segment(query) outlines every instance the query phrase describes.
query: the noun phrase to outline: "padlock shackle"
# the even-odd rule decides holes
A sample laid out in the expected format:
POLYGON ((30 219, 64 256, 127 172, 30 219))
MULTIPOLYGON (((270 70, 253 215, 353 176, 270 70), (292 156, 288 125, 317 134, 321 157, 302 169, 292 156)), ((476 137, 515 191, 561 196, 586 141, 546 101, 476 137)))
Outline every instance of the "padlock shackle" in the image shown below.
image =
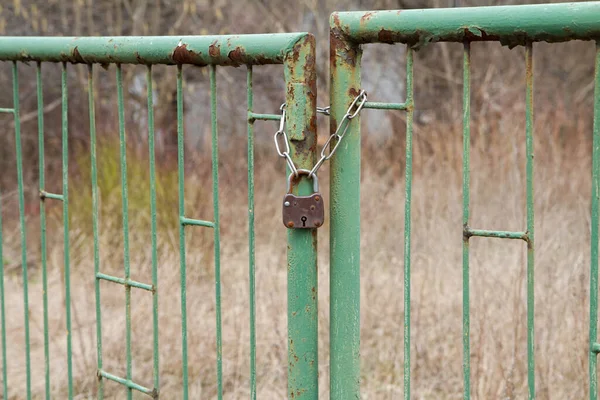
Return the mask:
MULTIPOLYGON (((313 177, 312 178, 313 182, 313 193, 318 193, 319 189, 318 179, 316 174, 312 174, 310 170, 304 169, 297 169, 297 176, 305 175, 309 178, 313 177)), ((288 194, 291 194, 291 184, 292 176, 295 176, 294 172, 292 172, 289 176, 288 178, 287 191, 288 194)))

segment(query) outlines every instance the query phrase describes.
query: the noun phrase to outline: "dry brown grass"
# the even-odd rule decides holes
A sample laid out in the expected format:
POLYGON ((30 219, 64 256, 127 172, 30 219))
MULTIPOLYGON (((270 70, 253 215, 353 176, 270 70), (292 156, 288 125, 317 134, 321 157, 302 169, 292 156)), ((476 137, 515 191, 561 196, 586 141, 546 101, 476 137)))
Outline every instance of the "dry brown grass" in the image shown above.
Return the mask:
MULTIPOLYGON (((585 397, 587 386, 590 154, 590 142, 574 120, 556 119, 557 112, 538 114, 536 142, 536 338, 538 394, 540 399, 576 399, 585 397), (561 145, 561 129, 569 130, 572 138, 561 145)), ((422 399, 459 398, 462 389, 461 358, 461 128, 444 126, 444 130, 428 127, 416 131, 413 212, 412 349, 413 397, 422 399)), ((363 396, 368 399, 399 398, 402 394, 402 256, 401 252, 404 190, 402 168, 396 166, 383 175, 373 161, 364 165, 363 191, 362 284, 362 354, 363 396)), ((474 238, 472 248, 472 370, 474 398, 526 398, 525 246, 521 243, 474 238)), ((286 303, 285 235, 279 220, 281 185, 274 185, 270 167, 257 169, 257 266, 258 376, 259 398, 284 398, 286 394, 286 303)), ((223 223, 222 253, 224 378, 226 398, 243 398, 248 395, 249 353, 247 245, 245 189, 227 180, 244 178, 223 174, 221 191, 223 223)), ((483 141, 480 121, 473 122, 472 191, 473 227, 516 230, 524 227, 524 152, 521 114, 506 131, 493 132, 483 141)), ((188 288, 190 392, 193 398, 214 398, 215 392, 214 276, 212 271, 211 238, 191 229, 188 256, 188 288)), ((75 387, 80 399, 95 396, 95 338, 92 248, 87 220, 72 220, 73 336, 75 387)), ((179 398, 181 385, 180 314, 177 238, 172 229, 160 231, 160 328, 161 392, 165 398, 179 398)), ((65 337, 61 275, 62 257, 60 230, 55 225, 50 236, 49 254, 52 385, 55 398, 65 397, 65 337)), ((6 278, 10 398, 21 398, 24 380, 22 291, 18 268, 9 266, 6 278)), ((102 283, 102 300, 104 361, 106 370, 124 375, 124 296, 121 287, 102 283)), ((151 302, 148 293, 133 291, 134 377, 140 383, 151 385, 151 302)), ((42 292, 37 260, 30 268, 30 312, 34 392, 39 399, 43 389, 42 292)), ((326 226, 320 230, 320 386, 323 397, 328 395, 328 239, 326 226)), ((147 209, 132 209, 131 245, 133 278, 143 281, 150 280, 150 250, 148 244, 147 209)), ((121 275, 122 267, 119 218, 103 217, 101 239, 102 271, 121 275)), ((8 222, 4 233, 6 258, 18 258, 18 233, 8 222)), ((190 200, 209 177, 190 175, 187 184, 190 200)), ((121 398, 124 392, 118 385, 107 383, 108 398, 121 398)), ((190 206, 196 216, 210 214, 210 203, 201 208, 190 206)), ((119 194, 101 198, 120 207, 119 194)), ((390 144, 401 153, 402 140, 390 144)), ((31 219, 28 229, 35 230, 37 221, 31 219)), ((327 179, 323 173, 323 190, 327 193, 327 179)), ((176 217, 175 208, 163 212, 176 217)))

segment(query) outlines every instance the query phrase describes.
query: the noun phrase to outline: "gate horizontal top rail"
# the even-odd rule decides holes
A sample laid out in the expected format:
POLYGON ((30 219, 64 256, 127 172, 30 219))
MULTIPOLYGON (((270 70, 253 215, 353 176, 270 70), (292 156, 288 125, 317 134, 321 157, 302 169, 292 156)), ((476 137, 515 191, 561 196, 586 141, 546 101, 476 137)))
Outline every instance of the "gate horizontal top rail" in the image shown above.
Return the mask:
POLYGON ((231 66, 271 64, 283 64, 286 57, 300 41, 307 37, 308 33, 284 33, 276 34, 225 35, 205 36, 147 36, 135 37, 131 36, 113 37, 0 37, 0 60, 52 62, 87 63, 107 64, 112 63, 135 64, 161 64, 172 65, 181 64, 231 66))
MULTIPOLYGON (((214 234, 214 269, 216 332, 216 389, 219 400, 223 397, 219 198, 217 92, 216 66, 246 66, 247 113, 248 217, 248 260, 250 355, 249 388, 251 398, 256 400, 256 338, 254 188, 254 121, 273 120, 273 115, 253 113, 253 65, 282 64, 286 88, 286 124, 291 141, 290 154, 300 169, 314 165, 316 136, 316 96, 315 39, 310 33, 295 33, 205 36, 116 37, 0 37, 0 61, 12 61, 13 106, 0 105, 0 112, 12 114, 14 118, 24 307, 25 379, 24 390, 27 399, 32 398, 32 372, 29 334, 26 233, 19 102, 18 63, 36 62, 39 159, 41 268, 43 285, 44 387, 46 399, 51 397, 50 342, 48 331, 48 308, 45 200, 59 200, 63 204, 65 298, 67 386, 68 398, 74 398, 71 322, 68 163, 69 121, 67 87, 68 63, 88 63, 88 92, 92 205, 91 214, 94 243, 94 264, 96 315, 97 370, 84 372, 98 377, 98 398, 104 398, 104 381, 113 381, 127 387, 127 398, 132 399, 134 389, 155 398, 160 396, 158 347, 159 335, 158 296, 161 292, 158 278, 156 186, 154 111, 155 104, 152 83, 152 64, 177 65, 176 100, 179 210, 172 213, 179 223, 179 235, 182 354, 182 398, 188 399, 188 363, 185 230, 194 226, 212 229, 214 234), (128 203, 124 86, 121 64, 146 64, 146 82, 149 162, 152 269, 152 284, 131 280, 130 266, 128 203), (103 273, 99 247, 99 210, 98 169, 96 157, 96 122, 93 64, 116 64, 116 81, 119 135, 124 267, 124 278, 103 273), (213 221, 186 217, 184 204, 184 170, 183 64, 209 67, 213 214, 213 221), (61 63, 62 185, 62 193, 47 193, 44 184, 44 111, 42 67, 45 62, 61 63), (100 288, 101 279, 125 287, 125 337, 126 377, 121 377, 103 369, 100 288), (131 288, 151 292, 153 303, 153 387, 141 386, 134 377, 131 344, 131 288)), ((288 395, 301 394, 311 398, 318 396, 317 322, 316 269, 316 234, 310 230, 288 232, 288 395)), ((3 398, 10 396, 7 375, 4 269, 2 254, 2 223, 0 214, 0 306, 3 398)), ((310 193, 311 185, 306 178, 293 187, 294 193, 310 193)))
MULTIPOLYGON (((410 399, 411 351, 411 294, 411 243, 412 152, 414 99, 413 94, 413 53, 432 42, 463 42, 463 230, 463 355, 464 399, 470 399, 470 344, 469 239, 476 236, 503 239, 520 239, 527 244, 527 377, 529 399, 535 399, 534 294, 533 128, 533 42, 562 42, 574 40, 600 40, 600 2, 580 2, 510 6, 442 8, 431 9, 335 12, 330 17, 331 113, 330 129, 332 133, 348 106, 361 89, 361 67, 362 45, 372 43, 406 43, 406 98, 404 102, 391 103, 373 102, 365 103, 365 108, 406 111, 406 147, 404 233, 404 399, 410 399), (526 162, 527 226, 525 230, 514 232, 474 229, 469 226, 470 134, 470 42, 496 41, 509 47, 525 46, 526 118, 526 162)), ((360 133, 360 122, 350 126, 346 135, 344 150, 332 160, 330 172, 331 244, 330 260, 331 272, 330 294, 331 336, 331 398, 341 400, 360 396, 360 133)), ((592 187, 591 211, 593 224, 591 230, 590 325, 589 371, 591 400, 597 399, 596 357, 600 347, 597 341, 598 272, 598 237, 600 144, 600 47, 597 41, 594 109, 592 187)))
POLYGON ((600 2, 581 2, 510 6, 442 8, 415 10, 392 10, 361 12, 335 12, 331 18, 331 28, 355 44, 376 43, 405 43, 416 49, 432 42, 496 41, 512 47, 538 41, 553 42, 561 42, 573 40, 591 40, 600 38, 600 2))

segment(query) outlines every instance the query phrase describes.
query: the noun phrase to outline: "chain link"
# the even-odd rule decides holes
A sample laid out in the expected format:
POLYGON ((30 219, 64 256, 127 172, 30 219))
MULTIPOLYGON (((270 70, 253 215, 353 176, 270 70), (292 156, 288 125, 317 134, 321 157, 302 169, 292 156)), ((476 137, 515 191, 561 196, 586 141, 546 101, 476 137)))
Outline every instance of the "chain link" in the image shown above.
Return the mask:
MULTIPOLYGON (((367 100, 367 96, 366 91, 362 90, 353 101, 338 125, 335 132, 329 136, 320 153, 320 158, 308 174, 309 178, 313 178, 324 162, 328 160, 334 155, 347 131, 350 121, 359 114, 367 100), (338 139, 334 146, 331 148, 333 139, 338 139)), ((274 140, 277 152, 279 156, 285 159, 294 176, 298 177, 298 171, 291 158, 290 153, 289 140, 285 130, 286 105, 285 103, 280 106, 281 114, 279 129, 274 133, 274 140), (283 139, 284 151, 280 145, 281 137, 283 139)), ((317 107, 316 112, 329 116, 331 107, 317 107)))

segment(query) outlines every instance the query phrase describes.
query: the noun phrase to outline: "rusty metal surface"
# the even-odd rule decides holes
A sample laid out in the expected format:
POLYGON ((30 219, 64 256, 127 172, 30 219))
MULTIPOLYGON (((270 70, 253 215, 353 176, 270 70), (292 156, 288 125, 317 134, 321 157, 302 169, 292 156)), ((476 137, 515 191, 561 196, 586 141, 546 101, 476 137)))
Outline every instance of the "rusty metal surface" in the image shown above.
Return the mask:
POLYGON ((243 65, 282 64, 289 54, 293 54, 296 43, 306 37, 307 33, 283 33, 277 34, 198 36, 123 37, 0 37, 0 60, 79 63, 160 64, 191 64, 199 66, 212 65, 238 66, 243 65))
POLYGON ((475 41, 498 41, 503 44, 512 47, 538 41, 555 42, 574 40, 596 40, 600 38, 600 28, 597 22, 600 18, 600 2, 580 2, 576 3, 564 3, 510 6, 479 7, 442 8, 415 10, 392 10, 361 12, 341 12, 333 14, 331 20, 332 29, 337 30, 348 42, 359 43, 405 43, 416 49, 423 47, 430 43, 442 41, 452 42, 475 41))

